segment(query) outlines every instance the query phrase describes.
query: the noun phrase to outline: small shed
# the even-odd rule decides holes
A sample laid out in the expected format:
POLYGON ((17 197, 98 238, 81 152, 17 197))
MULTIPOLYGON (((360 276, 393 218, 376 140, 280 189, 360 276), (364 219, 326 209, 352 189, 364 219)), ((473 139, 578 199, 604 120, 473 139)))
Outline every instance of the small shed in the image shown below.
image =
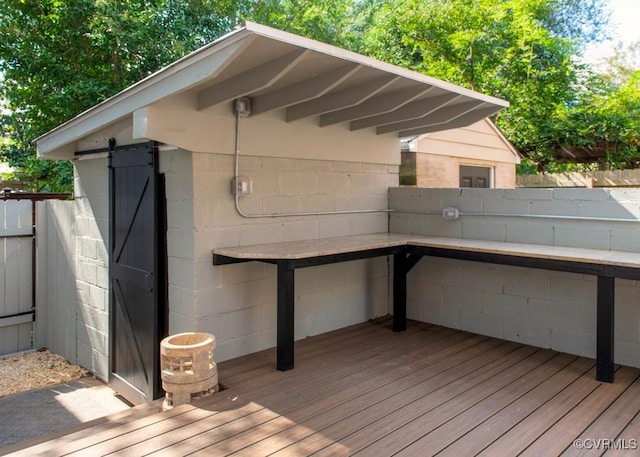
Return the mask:
MULTIPOLYGON (((154 74, 37 139, 38 155, 44 159, 73 159, 75 168, 75 258, 77 303, 48 303, 50 309, 76 307, 75 328, 53 330, 76 332, 73 359, 114 384, 131 402, 145 402, 160 395, 158 361, 159 340, 165 335, 187 331, 213 332, 217 340, 216 359, 224 360, 276 346, 275 267, 252 262, 222 267, 212 266, 212 248, 388 231, 388 188, 397 186, 400 160, 399 138, 470 125, 507 106, 506 102, 338 48, 253 23, 248 23, 154 74)), ((385 258, 309 268, 296 277, 296 339, 350 325, 389 313, 389 265, 385 258)))
POLYGON ((441 188, 473 187, 478 188, 516 188, 516 165, 520 163, 520 154, 490 119, 486 118, 468 126, 409 137, 403 139, 401 148, 402 152, 401 184, 416 185, 420 187, 441 188))

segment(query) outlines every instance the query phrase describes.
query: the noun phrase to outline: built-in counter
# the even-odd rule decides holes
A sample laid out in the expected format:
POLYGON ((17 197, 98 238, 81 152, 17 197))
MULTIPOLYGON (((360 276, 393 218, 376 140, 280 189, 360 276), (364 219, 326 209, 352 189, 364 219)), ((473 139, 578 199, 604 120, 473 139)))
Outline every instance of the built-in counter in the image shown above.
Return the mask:
POLYGON ((284 371, 294 367, 294 302, 295 270, 300 268, 381 256, 393 256, 393 331, 406 330, 406 275, 423 256, 430 256, 577 273, 597 276, 597 380, 605 382, 613 382, 614 361, 614 302, 616 278, 640 280, 640 253, 477 240, 425 236, 396 233, 378 233, 372 234, 213 249, 213 265, 221 265, 252 261, 260 261, 277 265, 277 368, 284 371))

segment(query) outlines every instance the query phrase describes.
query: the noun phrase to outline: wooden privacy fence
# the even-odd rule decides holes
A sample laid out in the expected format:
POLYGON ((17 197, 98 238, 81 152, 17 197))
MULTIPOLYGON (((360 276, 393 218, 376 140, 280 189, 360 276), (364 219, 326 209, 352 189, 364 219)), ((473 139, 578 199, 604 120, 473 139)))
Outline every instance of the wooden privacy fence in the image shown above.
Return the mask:
POLYGON ((36 317, 35 294, 36 256, 36 215, 35 208, 36 202, 48 199, 66 199, 70 195, 64 194, 4 192, 0 192, 0 355, 8 354, 33 349, 33 327, 36 317))

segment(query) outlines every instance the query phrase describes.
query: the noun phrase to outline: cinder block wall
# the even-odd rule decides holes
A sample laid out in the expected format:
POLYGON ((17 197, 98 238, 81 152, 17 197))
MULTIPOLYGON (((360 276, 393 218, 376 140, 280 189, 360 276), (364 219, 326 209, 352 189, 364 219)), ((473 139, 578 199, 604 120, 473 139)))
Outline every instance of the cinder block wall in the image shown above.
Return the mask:
POLYGON ((76 363, 85 367, 102 379, 108 379, 108 356, 109 350, 108 337, 109 333, 108 322, 108 184, 107 158, 102 158, 74 161, 75 169, 75 247, 76 296, 77 300, 76 323, 76 363))
MULTIPOLYGON (((244 218, 236 210, 230 188, 234 167, 233 156, 224 154, 191 153, 186 151, 176 151, 163 156, 163 170, 167 178, 170 322, 170 333, 198 330, 215 333, 217 340, 216 359, 223 360, 275 346, 276 340, 276 266, 256 262, 213 267, 212 248, 223 246, 235 246, 388 231, 387 212, 337 215, 244 218), (188 156, 188 161, 175 159, 179 156, 188 156)), ((398 165, 242 156, 240 160, 240 175, 252 177, 254 194, 240 198, 241 210, 248 214, 261 214, 355 210, 387 209, 389 187, 398 185, 398 165)), ((357 323, 388 313, 388 267, 386 258, 380 258, 297 270, 296 275, 296 339, 357 323)))
MULTIPOLYGON (((592 276, 424 257, 408 276, 408 314, 410 318, 584 356, 595 357, 596 333, 596 280, 592 276)), ((390 230, 396 232, 561 246, 640 252, 640 223, 624 222, 533 217, 542 215, 626 219, 640 218, 640 189, 441 189, 395 188, 390 190, 390 208, 397 211, 390 214, 390 230), (441 216, 404 212, 411 211, 439 212, 446 206, 458 207, 464 215, 456 221, 444 221, 441 216), (526 217, 513 217, 490 215, 494 213, 511 213, 526 217), (483 216, 465 216, 464 212, 487 214, 483 216)), ((615 361, 622 364, 640 367, 640 281, 616 280, 616 334, 615 361)))

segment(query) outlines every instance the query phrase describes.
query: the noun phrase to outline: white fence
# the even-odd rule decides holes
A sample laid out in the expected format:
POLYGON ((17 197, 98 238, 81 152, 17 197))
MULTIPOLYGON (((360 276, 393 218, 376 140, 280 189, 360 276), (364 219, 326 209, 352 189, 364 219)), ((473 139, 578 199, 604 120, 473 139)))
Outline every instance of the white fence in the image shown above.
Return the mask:
POLYGON ((0 202, 0 355, 27 350, 33 347, 34 308, 33 293, 33 242, 32 209, 32 200, 8 200, 0 202))

